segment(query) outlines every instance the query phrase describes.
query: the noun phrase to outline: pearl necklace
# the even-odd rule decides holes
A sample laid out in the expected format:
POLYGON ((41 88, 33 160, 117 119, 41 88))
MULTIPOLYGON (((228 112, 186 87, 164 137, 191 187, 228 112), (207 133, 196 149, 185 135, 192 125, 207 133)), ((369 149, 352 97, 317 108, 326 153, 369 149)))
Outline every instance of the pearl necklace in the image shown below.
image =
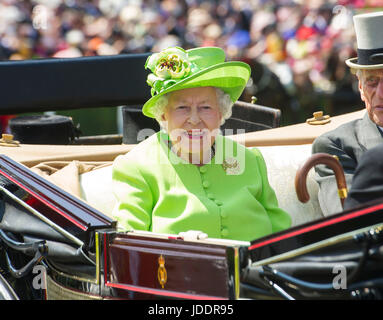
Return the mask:
MULTIPOLYGON (((181 156, 173 149, 172 141, 171 143, 170 139, 164 139, 165 142, 170 150, 179 157, 181 156)), ((210 160, 214 158, 215 154, 215 143, 213 143, 213 145, 211 147, 210 160)), ((199 166, 203 166, 205 164, 203 163, 200 163, 195 165, 199 166)), ((189 162, 190 164, 190 161, 189 162)))

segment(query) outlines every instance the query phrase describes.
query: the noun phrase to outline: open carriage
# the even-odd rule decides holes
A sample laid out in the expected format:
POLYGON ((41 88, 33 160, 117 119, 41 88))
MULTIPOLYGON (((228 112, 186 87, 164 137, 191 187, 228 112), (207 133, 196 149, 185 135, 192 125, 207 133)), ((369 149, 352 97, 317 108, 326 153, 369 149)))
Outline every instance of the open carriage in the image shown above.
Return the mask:
MULTIPOLYGON (((231 137, 251 148, 260 148, 268 167, 269 180, 276 193, 280 206, 292 215, 293 225, 290 229, 248 242, 217 239, 182 238, 178 235, 143 232, 122 232, 109 214, 114 204, 114 199, 110 189, 112 160, 118 155, 128 152, 135 145, 123 140, 137 134, 139 127, 121 137, 101 137, 71 139, 67 144, 18 143, 5 135, 0 144, 0 298, 7 299, 215 299, 380 299, 382 292, 382 249, 383 204, 381 200, 328 217, 323 216, 317 200, 318 189, 311 169, 307 174, 307 184, 310 200, 305 203, 298 201, 294 181, 297 171, 311 156, 311 144, 318 135, 343 123, 362 116, 363 111, 335 117, 325 125, 300 124, 286 127, 278 127, 279 110, 239 102, 234 108, 248 109, 257 114, 253 123, 249 123, 250 116, 237 119, 241 124, 228 123, 233 130, 247 124, 248 132, 231 137)), ((149 96, 145 83, 146 75, 142 70, 147 55, 118 55, 120 56, 4 62, 0 63, 1 75, 0 112, 4 114, 78 108, 127 106, 141 105, 149 96)))

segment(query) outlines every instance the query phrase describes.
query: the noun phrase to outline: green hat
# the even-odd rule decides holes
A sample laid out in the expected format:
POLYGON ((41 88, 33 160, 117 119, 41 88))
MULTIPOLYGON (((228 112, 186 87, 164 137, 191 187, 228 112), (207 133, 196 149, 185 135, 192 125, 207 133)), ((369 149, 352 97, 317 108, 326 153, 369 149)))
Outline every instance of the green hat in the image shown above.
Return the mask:
POLYGON ((250 76, 251 70, 248 64, 238 61, 225 62, 225 53, 221 48, 215 47, 203 47, 191 49, 186 51, 179 47, 171 47, 148 57, 145 67, 151 69, 152 73, 148 75, 147 82, 152 88, 151 93, 152 97, 144 105, 142 110, 144 115, 153 118, 155 117, 152 110, 155 105, 157 100, 163 95, 167 93, 188 88, 201 87, 216 87, 221 89, 230 96, 233 103, 240 97, 247 83, 250 76))

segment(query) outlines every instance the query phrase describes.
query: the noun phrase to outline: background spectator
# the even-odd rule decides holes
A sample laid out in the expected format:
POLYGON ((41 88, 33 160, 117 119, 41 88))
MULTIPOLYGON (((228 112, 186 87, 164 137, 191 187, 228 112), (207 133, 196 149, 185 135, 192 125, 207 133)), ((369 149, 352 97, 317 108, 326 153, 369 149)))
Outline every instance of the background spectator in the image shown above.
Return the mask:
POLYGON ((364 0, 312 0, 308 1, 298 0, 161 0, 33 0, 29 1, 11 0, 2 0, 0 4, 0 59, 27 59, 51 57, 70 57, 150 52, 177 45, 187 48, 199 46, 218 46, 225 49, 228 59, 242 59, 253 67, 252 79, 241 99, 247 101, 253 96, 257 97, 257 103, 282 110, 282 125, 300 122, 312 116, 312 112, 321 110, 331 115, 335 115, 356 110, 362 107, 359 102, 356 81, 344 64, 344 60, 355 55, 355 37, 352 25, 352 15, 362 10, 375 10, 379 5, 383 6, 383 0, 368 1, 364 0))

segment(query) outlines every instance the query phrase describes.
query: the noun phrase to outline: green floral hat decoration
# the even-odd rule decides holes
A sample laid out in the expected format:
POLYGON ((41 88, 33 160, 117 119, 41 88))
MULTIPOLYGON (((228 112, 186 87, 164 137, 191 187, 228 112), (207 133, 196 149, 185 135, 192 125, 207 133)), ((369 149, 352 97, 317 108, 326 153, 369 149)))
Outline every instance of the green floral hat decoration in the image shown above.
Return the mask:
POLYGON ((155 53, 148 57, 144 68, 152 71, 147 78, 147 82, 151 88, 151 93, 152 97, 145 103, 142 110, 145 115, 152 118, 155 117, 152 110, 155 105, 157 100, 163 95, 170 92, 195 87, 206 87, 210 86, 219 88, 229 95, 233 103, 240 97, 247 83, 250 76, 251 70, 248 64, 238 61, 225 62, 225 53, 221 48, 215 47, 201 47, 188 50, 178 47, 170 47, 158 53, 155 53))

